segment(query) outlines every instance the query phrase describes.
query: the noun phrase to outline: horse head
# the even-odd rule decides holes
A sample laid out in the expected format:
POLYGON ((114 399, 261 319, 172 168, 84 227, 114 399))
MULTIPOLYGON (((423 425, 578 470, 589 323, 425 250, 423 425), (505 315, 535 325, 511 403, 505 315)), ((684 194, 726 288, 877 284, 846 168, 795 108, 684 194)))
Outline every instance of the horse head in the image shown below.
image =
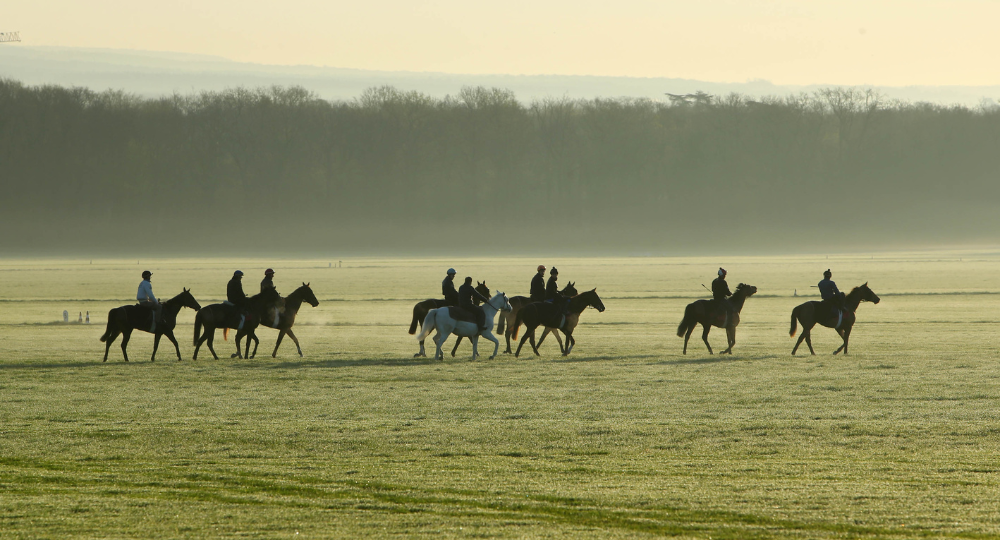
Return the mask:
POLYGON ((734 292, 734 296, 738 295, 742 295, 746 297, 749 297, 756 293, 758 290, 756 286, 750 285, 743 283, 739 283, 736 288, 734 292))
POLYGON ((477 285, 475 289, 478 293, 487 298, 490 298, 491 293, 490 289, 486 286, 485 281, 481 282, 477 281, 477 285))
POLYGON ((311 288, 309 283, 303 282, 302 286, 296 289, 290 296, 297 294, 301 296, 304 301, 308 303, 313 307, 318 307, 319 302, 311 288))
POLYGON ((869 301, 877 305, 880 301, 880 298, 870 289, 867 282, 866 282, 858 288, 862 291, 862 301, 869 301))
POLYGON ((579 296, 585 299, 587 303, 586 305, 594 308, 598 310, 598 312, 602 312, 606 309, 602 301, 597 293, 596 294, 596 288, 579 295, 579 296))
POLYGON ((568 282, 566 286, 559 293, 565 297, 572 297, 577 295, 578 293, 574 282, 568 282))
POLYGON ((190 289, 184 288, 182 292, 178 297, 180 300, 182 306, 191 308, 195 311, 199 311, 202 307, 200 305, 193 296, 190 291, 190 289))
MULTIPOLYGON (((512 311, 512 307, 509 302, 509 300, 505 293, 498 291, 494 298, 502 298, 503 304, 499 311, 512 311)), ((490 303, 493 304, 493 299, 491 299, 490 303)))

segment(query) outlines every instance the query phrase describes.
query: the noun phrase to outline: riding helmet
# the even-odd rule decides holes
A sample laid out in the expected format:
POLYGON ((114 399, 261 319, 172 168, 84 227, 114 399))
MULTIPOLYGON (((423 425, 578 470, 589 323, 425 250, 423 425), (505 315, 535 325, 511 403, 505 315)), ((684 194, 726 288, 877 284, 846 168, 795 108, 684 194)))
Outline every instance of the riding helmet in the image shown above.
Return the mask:
POLYGON ((268 276, 272 275, 275 273, 273 269, 269 268, 265 270, 265 275, 268 276))
POLYGON ((832 273, 830 269, 827 269, 823 274, 825 278, 830 279, 828 278, 832 277, 832 273))
POLYGON ((547 268, 543 265, 539 265, 537 268, 537 271, 542 272, 544 272, 546 269, 547 268))
POLYGON ((726 275, 727 273, 728 272, 724 269, 720 267, 718 271, 718 275, 721 277, 726 275))
POLYGON ((152 272, 147 270, 142 272, 142 278, 144 279, 150 277, 152 274, 152 272))
POLYGON ((457 273, 455 269, 453 268, 449 268, 447 272, 448 275, 456 275, 457 273))
POLYGON ((557 268, 553 267, 550 271, 550 275, 556 275, 560 272, 558 272, 557 268))
POLYGON ((234 277, 241 277, 243 276, 243 272, 239 270, 238 270, 234 272, 234 277))

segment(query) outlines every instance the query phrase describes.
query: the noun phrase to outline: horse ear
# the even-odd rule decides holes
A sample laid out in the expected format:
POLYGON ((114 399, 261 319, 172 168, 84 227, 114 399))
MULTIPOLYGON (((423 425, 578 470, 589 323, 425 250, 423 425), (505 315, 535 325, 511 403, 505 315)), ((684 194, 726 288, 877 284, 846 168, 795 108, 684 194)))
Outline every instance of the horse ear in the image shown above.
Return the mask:
POLYGON ((309 287, 311 283, 311 282, 307 283, 306 282, 305 286, 309 287))
POLYGON ((868 287, 866 286, 868 286, 868 282, 866 281, 864 284, 864 286, 868 287))

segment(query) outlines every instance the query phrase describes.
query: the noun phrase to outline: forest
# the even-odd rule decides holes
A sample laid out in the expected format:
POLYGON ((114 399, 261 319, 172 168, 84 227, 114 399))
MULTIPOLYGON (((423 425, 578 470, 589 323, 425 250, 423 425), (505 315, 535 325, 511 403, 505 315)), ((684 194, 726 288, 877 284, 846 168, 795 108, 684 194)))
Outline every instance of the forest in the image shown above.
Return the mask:
POLYGON ((996 243, 1000 238, 1000 107, 985 105, 976 108, 893 101, 867 88, 831 88, 791 97, 665 95, 663 100, 616 98, 585 100, 549 99, 523 103, 509 89, 466 86, 443 100, 389 86, 370 88, 351 101, 329 102, 301 87, 248 88, 144 98, 125 92, 24 84, 0 78, 0 253, 88 255, 381 254, 516 254, 645 255, 785 253, 893 249, 996 243))

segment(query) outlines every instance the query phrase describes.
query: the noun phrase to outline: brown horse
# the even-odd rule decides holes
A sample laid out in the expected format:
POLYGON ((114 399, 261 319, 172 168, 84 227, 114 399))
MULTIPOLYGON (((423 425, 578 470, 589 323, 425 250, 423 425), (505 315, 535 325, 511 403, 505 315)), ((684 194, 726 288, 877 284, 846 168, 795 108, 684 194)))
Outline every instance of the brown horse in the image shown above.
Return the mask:
MULTIPOLYGON (((119 335, 123 336, 121 346, 125 362, 129 361, 127 354, 127 346, 134 328, 149 333, 152 321, 152 311, 148 308, 137 305, 128 305, 109 310, 106 331, 99 340, 107 344, 103 361, 107 361, 109 348, 119 335)), ((188 289, 183 289, 182 293, 162 303, 162 320, 157 322, 154 333, 154 346, 150 362, 155 361, 155 356, 161 337, 165 335, 175 346, 178 360, 181 360, 179 346, 172 332, 176 325, 176 317, 182 307, 188 307, 196 311, 201 310, 200 306, 188 289)))
POLYGON ((193 359, 197 361, 197 354, 202 344, 207 342, 208 347, 214 358, 218 361, 218 357, 213 347, 215 330, 222 327, 226 332, 230 328, 237 329, 236 344, 236 353, 231 357, 251 358, 249 348, 251 339, 256 340, 255 331, 261 320, 278 301, 280 297, 274 288, 269 288, 264 291, 247 299, 246 310, 242 313, 230 304, 215 304, 207 306, 196 314, 194 328, 194 340, 195 348, 193 359), (245 355, 241 353, 240 341, 247 336, 245 355), (246 315, 245 320, 241 321, 241 315, 246 315), (204 333, 201 332, 204 325, 204 333))
POLYGON ((790 336, 794 337, 797 330, 797 321, 802 324, 803 331, 793 349, 792 353, 793 357, 801 343, 805 340, 812 355, 815 355, 811 342, 811 330, 816 323, 835 330, 842 337, 843 343, 833 354, 835 355, 842 351, 847 356, 849 339, 853 325, 856 321, 855 313, 861 302, 866 301, 878 304, 881 300, 868 286, 867 282, 862 285, 853 289, 846 297, 844 304, 845 309, 839 314, 832 308, 820 301, 812 301, 801 304, 793 309, 791 316, 790 336))
MULTIPOLYGON (((448 306, 447 300, 441 299, 429 299, 417 303, 412 310, 412 318, 408 333, 412 335, 416 334, 418 323, 422 330, 424 320, 430 310, 448 306)), ((476 291, 485 297, 490 298, 490 289, 486 287, 485 282, 477 282, 476 291)), ((420 350, 413 357, 426 357, 424 345, 424 340, 419 341, 420 350)), ((452 357, 454 355, 461 340, 460 336, 452 352, 452 357)))
MULTIPOLYGON (((296 315, 303 302, 307 302, 313 307, 317 307, 319 303, 310 287, 310 284, 303 282, 302 286, 298 288, 286 297, 284 303, 284 313, 280 313, 278 317, 278 323, 275 327, 274 320, 274 308, 269 311, 261 322, 263 326, 280 330, 272 355, 273 359, 286 333, 293 341, 297 348, 298 353, 302 358, 303 354, 297 338, 290 328, 294 325, 296 315)), ((255 341, 253 356, 256 354, 257 342, 255 341)))
POLYGON ((684 337, 684 343, 683 354, 686 354, 689 339, 698 323, 703 326, 702 338, 708 349, 709 354, 714 354, 707 338, 712 326, 725 328, 727 333, 728 348, 720 354, 732 354, 732 349, 735 344, 736 327, 740 324, 740 313, 747 298, 755 294, 758 289, 754 286, 740 283, 730 299, 735 311, 727 322, 724 315, 720 316, 713 300, 699 300, 687 305, 684 316, 677 330, 677 337, 684 337))
POLYGON ((593 307, 600 312, 605 311, 605 307, 595 289, 576 295, 569 300, 568 314, 564 317, 560 309, 552 303, 542 302, 535 302, 523 308, 518 314, 515 320, 513 337, 517 340, 517 335, 521 322, 525 324, 526 330, 515 353, 515 357, 519 357, 519 353, 526 340, 529 340, 535 354, 539 356, 534 336, 536 328, 542 325, 560 330, 566 335, 566 345, 562 352, 564 356, 569 354, 575 344, 573 332, 578 322, 580 313, 588 307, 593 307))
MULTIPOLYGON (((497 330, 498 334, 503 333, 505 337, 507 347, 504 354, 512 354, 511 343, 511 336, 513 335, 516 342, 519 328, 513 325, 517 319, 517 313, 523 308, 532 303, 529 297, 520 296, 516 296, 509 299, 512 309, 510 312, 501 312, 497 330)), ((547 335, 551 332, 555 336, 560 347, 560 351, 565 350, 557 328, 546 328, 536 346, 540 346, 547 335)), ((563 297, 569 297, 576 296, 578 293, 574 282, 568 282, 566 286, 560 293, 563 297)))

